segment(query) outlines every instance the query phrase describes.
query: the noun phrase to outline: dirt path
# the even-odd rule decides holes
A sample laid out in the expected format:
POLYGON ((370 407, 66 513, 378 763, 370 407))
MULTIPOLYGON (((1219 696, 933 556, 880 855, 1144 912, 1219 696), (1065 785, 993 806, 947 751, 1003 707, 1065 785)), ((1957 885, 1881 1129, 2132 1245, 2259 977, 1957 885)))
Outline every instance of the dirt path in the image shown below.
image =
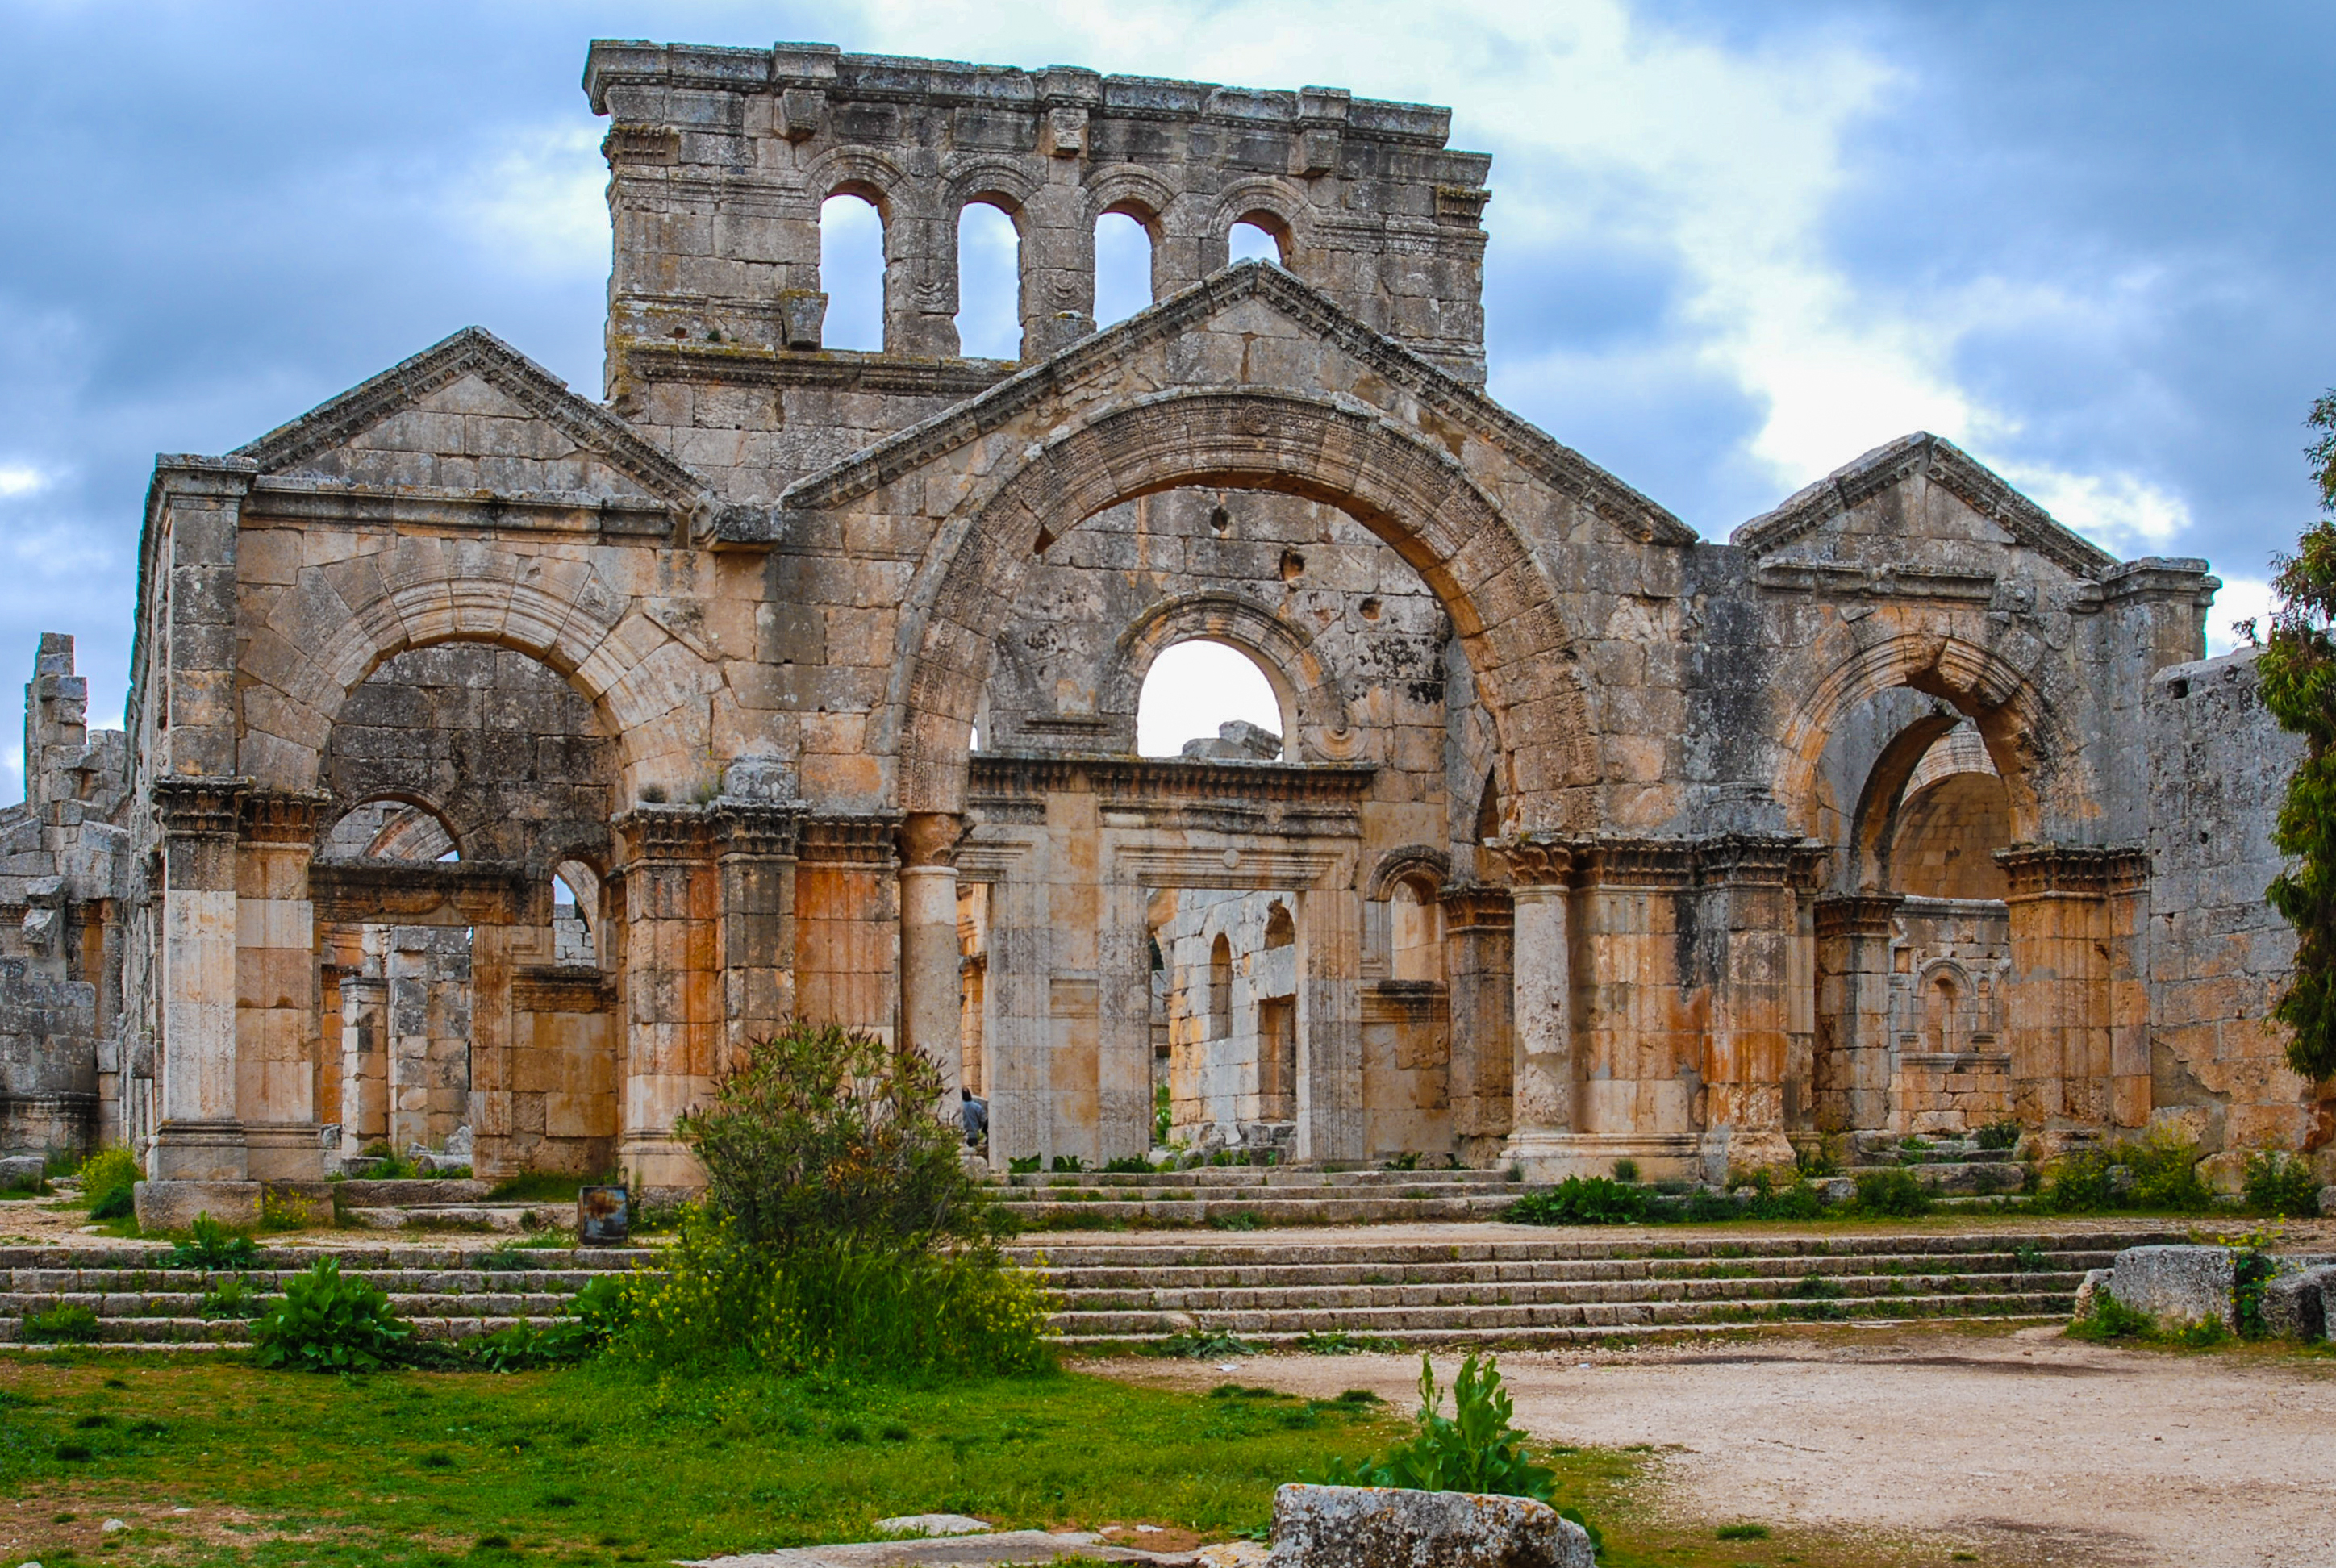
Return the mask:
MULTIPOLYGON (((1664 1505, 1688 1517, 1874 1531, 2063 1563, 2240 1568, 2327 1562, 2336 1548, 2336 1360, 2244 1352, 2188 1356, 2085 1345, 2042 1328, 2000 1335, 1946 1329, 1839 1330, 1621 1351, 1508 1353, 1501 1360, 1522 1427, 1540 1437, 1589 1446, 1657 1445, 1664 1505)), ((1405 1408, 1416 1407, 1416 1358, 1268 1356, 1240 1362, 1238 1379, 1311 1396, 1366 1386, 1405 1408)), ((1229 1378, 1217 1365, 1116 1359, 1092 1368, 1133 1380, 1207 1388, 1229 1378)))

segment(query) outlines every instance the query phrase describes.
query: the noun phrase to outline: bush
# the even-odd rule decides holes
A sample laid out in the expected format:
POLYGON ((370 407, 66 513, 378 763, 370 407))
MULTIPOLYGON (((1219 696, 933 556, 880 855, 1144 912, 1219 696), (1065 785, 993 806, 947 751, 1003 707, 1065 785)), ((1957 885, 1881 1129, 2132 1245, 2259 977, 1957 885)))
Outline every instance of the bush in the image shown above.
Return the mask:
POLYGON ((372 1370, 396 1360, 412 1330, 393 1310, 385 1294, 369 1282, 343 1277, 336 1259, 320 1259, 308 1271, 286 1281, 283 1300, 256 1321, 252 1339, 260 1366, 324 1371, 372 1370))
POLYGON ((2066 1331, 2070 1338, 2098 1341, 2145 1337, 2154 1332, 2155 1323, 2147 1314, 2123 1305, 2106 1288, 2096 1290, 2087 1315, 2071 1323, 2066 1331))
POLYGON ((802 1248, 783 1251, 744 1244, 728 1217, 698 1209, 686 1218, 660 1276, 629 1281, 624 1308, 629 1321, 612 1341, 615 1355, 693 1373, 746 1367, 796 1371, 836 1367, 890 1371, 959 1371, 1011 1374, 1046 1369, 1054 1360, 1043 1336, 1053 1302, 1028 1274, 1008 1268, 988 1248, 946 1252, 802 1248))
POLYGON ((1854 1209, 1861 1213, 1878 1217, 1915 1218, 1929 1213, 1933 1203, 1931 1194, 1912 1173, 1903 1169, 1883 1169, 1862 1173, 1855 1179, 1854 1209))
POLYGON ((133 1213, 133 1188, 143 1176, 134 1156, 128 1150, 117 1147, 95 1151, 83 1162, 78 1174, 92 1220, 126 1218, 133 1213))
POLYGON ((2004 1152, 2015 1149, 2023 1135, 2023 1127, 2015 1118, 1988 1124, 1977 1129, 1974 1135, 1978 1147, 1983 1151, 2004 1152))
POLYGON ((161 1266, 170 1269, 248 1270, 258 1261, 258 1248, 250 1237, 230 1230, 202 1212, 191 1222, 188 1239, 176 1244, 161 1261, 161 1266))
POLYGON ((1511 1222, 1543 1225, 1635 1223, 1646 1221, 1653 1194, 1644 1187, 1606 1177, 1566 1177, 1553 1190, 1520 1198, 1503 1212, 1502 1217, 1511 1222))
POLYGON ((23 1320, 22 1329, 25 1342, 92 1342, 100 1338, 100 1320, 95 1311, 88 1306, 69 1303, 57 1305, 46 1312, 29 1314, 23 1320))
POLYGON ((2201 1154, 2195 1141, 2162 1125, 2140 1137, 2074 1152, 2056 1161, 2049 1167, 2038 1206, 2046 1213, 2098 1213, 2121 1209, 2195 1212, 2210 1208, 2212 1195, 2195 1170, 2201 1154), (2117 1174, 2121 1167, 2127 1176, 2122 1183, 2117 1174))
POLYGON ((229 1273, 214 1280, 198 1308, 199 1315, 206 1320, 253 1318, 262 1310, 260 1295, 240 1274, 229 1273))
POLYGON ((2245 1164, 2244 1192, 2247 1207, 2257 1213, 2276 1217, 2306 1218, 2317 1216, 2319 1183, 2309 1161, 2284 1150, 2263 1150, 2249 1155, 2245 1164))
POLYGON ((1329 1484, 1514 1495, 1551 1502, 1555 1476, 1552 1470, 1531 1462, 1524 1435, 1512 1426, 1513 1402, 1502 1384, 1496 1360, 1471 1352, 1464 1359, 1454 1385, 1455 1414, 1447 1418, 1439 1413, 1441 1396, 1428 1358, 1423 1354, 1419 1385, 1421 1403, 1414 1438, 1391 1447, 1382 1459, 1360 1461, 1350 1469, 1334 1459, 1325 1478, 1329 1484))
POLYGON ((798 1024, 751 1046, 745 1061, 720 1083, 712 1105, 679 1117, 676 1130, 708 1172, 707 1205, 727 1220, 727 1234, 739 1245, 779 1251, 923 1251, 942 1241, 979 1239, 988 1233, 980 1193, 960 1164, 961 1126, 939 1114, 944 1084, 939 1066, 920 1051, 894 1049, 876 1037, 832 1025, 798 1024))

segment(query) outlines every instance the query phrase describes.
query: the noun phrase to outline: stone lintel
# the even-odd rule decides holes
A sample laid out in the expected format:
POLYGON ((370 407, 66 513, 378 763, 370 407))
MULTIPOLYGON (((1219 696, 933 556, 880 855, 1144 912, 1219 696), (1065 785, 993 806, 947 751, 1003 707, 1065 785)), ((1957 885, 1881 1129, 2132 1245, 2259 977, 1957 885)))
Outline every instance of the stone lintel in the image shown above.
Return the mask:
POLYGON ((1636 838, 1603 835, 1563 836, 1530 833, 1502 841, 1486 840, 1485 848, 1504 862, 1517 886, 1691 888, 1734 885, 1811 886, 1830 852, 1820 841, 1779 834, 1726 833, 1705 838, 1636 838))
POLYGON ((319 923, 358 921, 410 924, 472 925, 485 922, 513 923, 528 902, 529 881, 524 866, 503 862, 423 862, 312 861, 308 874, 310 895, 319 923))

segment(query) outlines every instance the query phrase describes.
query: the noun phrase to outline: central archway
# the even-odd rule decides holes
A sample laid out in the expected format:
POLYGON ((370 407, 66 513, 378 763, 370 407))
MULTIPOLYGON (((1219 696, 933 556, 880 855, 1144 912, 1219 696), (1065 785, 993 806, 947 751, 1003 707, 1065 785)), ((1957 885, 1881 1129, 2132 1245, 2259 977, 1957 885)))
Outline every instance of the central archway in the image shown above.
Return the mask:
POLYGON ((1245 390, 1172 394, 1108 411, 1046 443, 985 496, 968 502, 944 531, 904 637, 903 680, 893 697, 900 718, 901 808, 910 813, 954 813, 963 809, 968 742, 995 643, 1035 558, 1085 519, 1127 500, 1192 485, 1284 492, 1339 507, 1396 550, 1441 599, 1467 656, 1506 763, 1504 796, 1514 803, 1512 827, 1583 832, 1596 825, 1600 768, 1589 702, 1548 582, 1522 536, 1453 459, 1384 419, 1328 401, 1245 390))

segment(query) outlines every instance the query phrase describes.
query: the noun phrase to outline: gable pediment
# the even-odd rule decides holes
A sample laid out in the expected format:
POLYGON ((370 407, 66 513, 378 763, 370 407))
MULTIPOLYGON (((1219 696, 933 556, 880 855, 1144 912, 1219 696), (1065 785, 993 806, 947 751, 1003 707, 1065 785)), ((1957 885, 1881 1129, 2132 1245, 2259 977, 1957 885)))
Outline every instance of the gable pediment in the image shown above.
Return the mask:
POLYGON ((689 505, 707 489, 692 472, 600 406, 572 393, 564 383, 492 335, 476 326, 464 329, 234 453, 268 474, 380 487, 525 494, 584 495, 689 505))
MULTIPOLYGON (((1659 504, 1444 370, 1359 321, 1324 295, 1278 267, 1250 261, 1222 271, 924 421, 790 486, 779 502, 784 511, 816 510, 841 504, 908 475, 1013 424, 1057 408, 1068 412, 1100 390, 1119 387, 1130 360, 1158 352, 1173 363, 1212 336, 1258 340, 1260 355, 1303 338, 1352 361, 1366 380, 1390 389, 1419 434, 1442 446, 1462 434, 1489 442, 1533 475, 1643 541, 1690 544, 1698 536, 1659 504)), ((1211 365, 1206 352, 1194 352, 1188 370, 1151 390, 1256 387, 1261 391, 1319 383, 1293 362, 1291 375, 1252 372, 1244 353, 1239 371, 1211 365)), ((745 528, 770 525, 742 512, 734 521, 745 528)), ((1380 412, 1404 424, 1406 417, 1383 407, 1380 412)))
POLYGON ((1729 541, 1764 559, 1791 550, 1798 556, 1824 542, 1846 543, 1872 535, 1885 554, 1902 555, 1921 543, 1976 545, 1992 549, 2024 548, 2050 560, 2074 576, 2096 580, 2119 564, 2117 559, 2062 524, 1991 471, 1944 438, 1919 431, 1874 450, 1796 493, 1776 509, 1737 528, 1729 541), (1956 503, 1948 507, 1926 507, 1913 517, 1893 505, 1922 485, 1935 490, 1956 503))

